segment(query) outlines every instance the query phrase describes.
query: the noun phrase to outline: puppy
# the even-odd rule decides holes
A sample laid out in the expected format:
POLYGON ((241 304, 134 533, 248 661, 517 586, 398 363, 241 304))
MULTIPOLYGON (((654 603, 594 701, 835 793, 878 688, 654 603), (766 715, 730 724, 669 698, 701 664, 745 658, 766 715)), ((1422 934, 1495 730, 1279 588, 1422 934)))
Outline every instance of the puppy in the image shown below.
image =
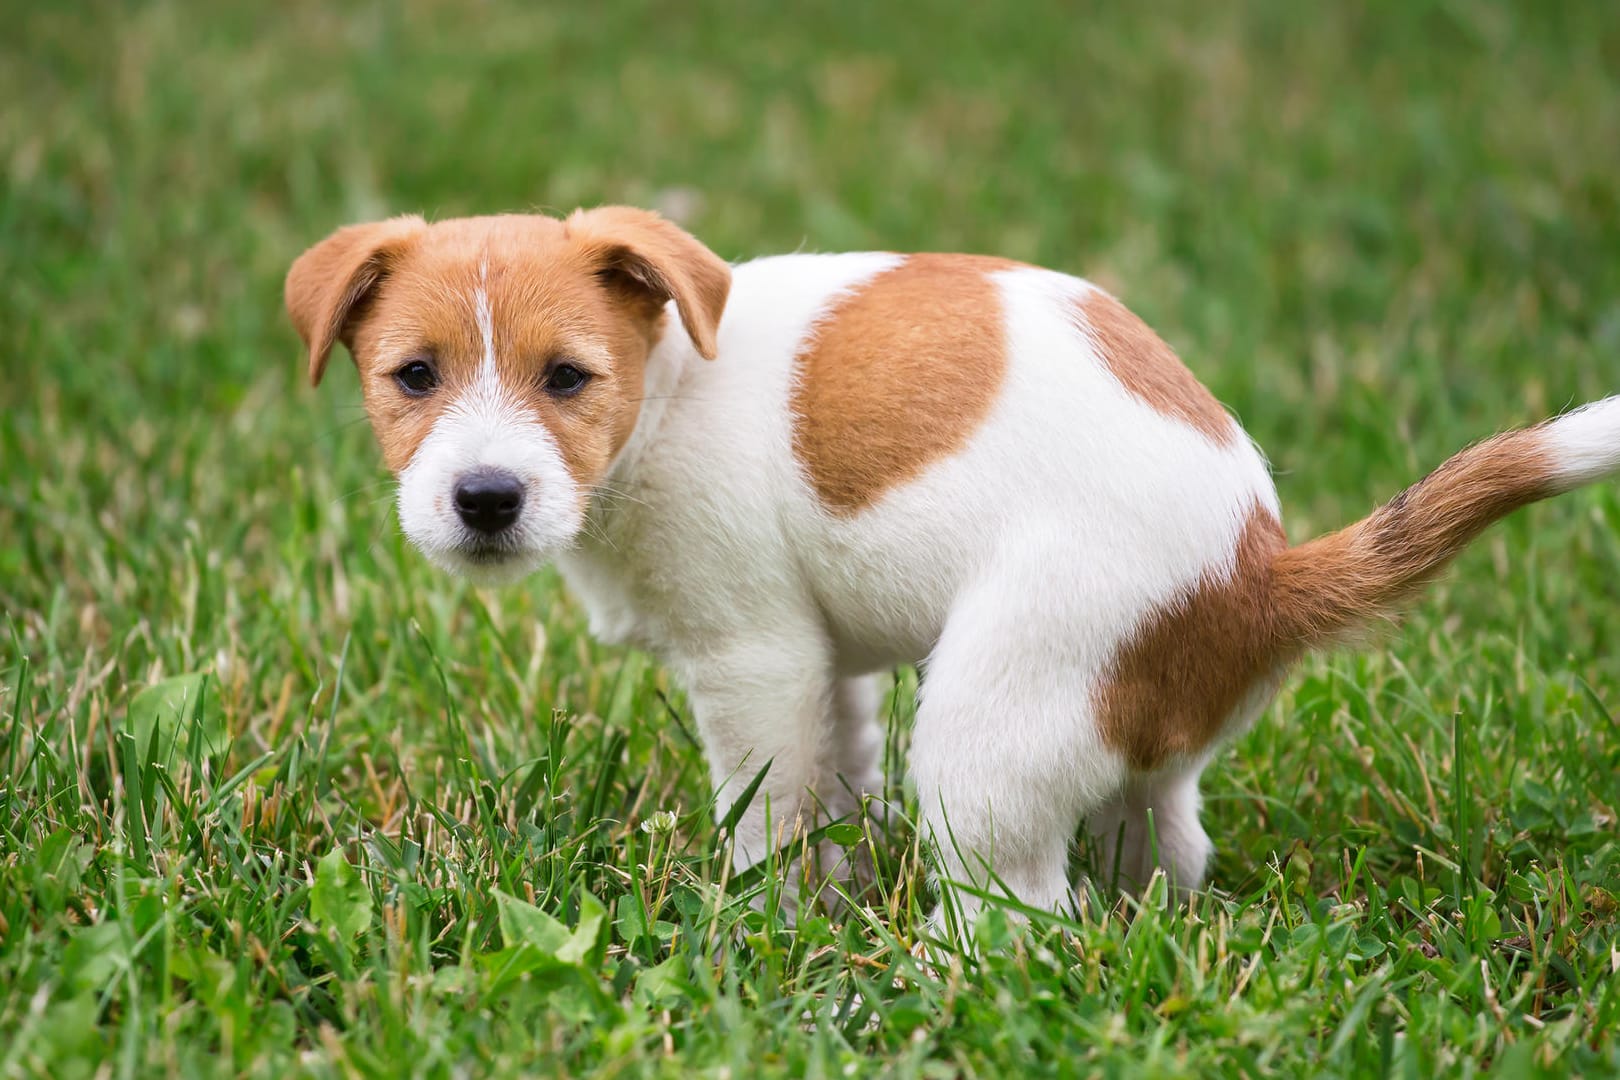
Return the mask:
POLYGON ((383 458, 398 478, 398 515, 409 539, 436 565, 483 582, 511 581, 553 560, 588 611, 594 635, 653 651, 688 687, 722 814, 764 773, 735 831, 735 861, 750 866, 813 817, 846 815, 883 789, 875 673, 904 662, 925 666, 909 766, 942 880, 970 885, 957 897, 970 919, 986 891, 1056 910, 1073 904, 1067 844, 1084 823, 1128 882, 1145 882, 1157 865, 1182 890, 1200 886, 1212 846, 1199 821, 1198 776, 1217 747, 1253 723, 1294 661, 1392 610, 1503 514, 1620 470, 1620 395, 1471 447, 1358 523, 1295 547, 1287 545, 1267 464, 1240 427, 1149 328, 1104 290, 1066 274, 985 256, 871 253, 775 256, 731 268, 692 236, 648 211, 606 206, 567 217, 497 216, 428 223, 414 215, 341 229, 303 254, 287 275, 285 298, 317 384, 337 341, 352 352, 383 458))

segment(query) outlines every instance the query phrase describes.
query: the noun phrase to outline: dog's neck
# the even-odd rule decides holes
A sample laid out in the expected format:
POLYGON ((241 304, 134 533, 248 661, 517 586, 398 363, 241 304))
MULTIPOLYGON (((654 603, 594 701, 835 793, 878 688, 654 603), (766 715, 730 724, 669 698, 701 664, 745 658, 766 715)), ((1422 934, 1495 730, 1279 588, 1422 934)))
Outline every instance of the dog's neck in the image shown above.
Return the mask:
POLYGON ((648 505, 638 473, 640 464, 655 442, 670 406, 676 397, 687 363, 707 363, 692 350, 672 313, 663 333, 650 352, 645 369, 643 398, 635 427, 600 482, 590 493, 584 524, 572 548, 557 555, 554 563, 586 610, 592 634, 604 643, 654 649, 661 643, 655 630, 649 627, 638 599, 632 560, 647 522, 648 505))
POLYGON ((680 385, 689 365, 708 363, 694 350, 671 301, 659 336, 653 343, 644 367, 642 396, 635 426, 607 470, 597 492, 593 493, 589 514, 593 520, 604 520, 623 504, 624 500, 613 496, 628 493, 634 485, 637 465, 648 447, 655 443, 664 418, 680 391, 680 385))
POLYGON ((710 363, 695 352, 671 303, 660 335, 653 343, 644 367, 642 398, 635 426, 598 484, 590 491, 585 524, 572 551, 558 560, 565 572, 583 560, 622 569, 624 543, 640 525, 647 504, 643 497, 640 467, 647 454, 657 445, 662 426, 679 397, 683 381, 690 366, 710 363))

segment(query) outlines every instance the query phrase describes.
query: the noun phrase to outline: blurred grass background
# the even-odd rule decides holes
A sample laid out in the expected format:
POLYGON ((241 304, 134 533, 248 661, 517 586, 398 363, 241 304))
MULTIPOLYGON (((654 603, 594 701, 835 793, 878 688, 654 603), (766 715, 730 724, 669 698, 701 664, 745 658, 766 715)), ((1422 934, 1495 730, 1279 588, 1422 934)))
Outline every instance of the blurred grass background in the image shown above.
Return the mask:
MULTIPOLYGON (((1354 519, 1466 443, 1620 388, 1620 13, 1597 2, 1158 5, 696 5, 17 3, 0 46, 0 723, 0 1067, 7 1073, 125 1072, 772 1071, 1328 1071, 1615 1068, 1616 806, 1620 801, 1620 506, 1612 484, 1530 510, 1489 534, 1378 651, 1313 660, 1208 777, 1216 891, 1183 912, 1108 907, 1069 938, 932 972, 905 958, 928 901, 904 837, 883 852, 892 880, 869 921, 831 917, 790 933, 721 892, 703 773, 678 690, 645 658, 595 646, 551 575, 497 595, 435 575, 401 541, 349 370, 311 392, 279 296, 290 259, 338 224, 412 210, 436 216, 623 202, 664 207, 728 259, 801 248, 988 251, 1090 276, 1117 292, 1172 343, 1270 454, 1295 539, 1354 519), (595 894, 610 910, 597 955, 507 983, 487 959, 522 935, 496 888, 579 926, 595 894), (362 872, 349 904, 312 902, 316 861, 337 849, 362 872), (680 811, 674 834, 639 829, 659 809, 680 811)), ((893 699, 895 756, 902 754, 914 677, 903 672, 893 699)))

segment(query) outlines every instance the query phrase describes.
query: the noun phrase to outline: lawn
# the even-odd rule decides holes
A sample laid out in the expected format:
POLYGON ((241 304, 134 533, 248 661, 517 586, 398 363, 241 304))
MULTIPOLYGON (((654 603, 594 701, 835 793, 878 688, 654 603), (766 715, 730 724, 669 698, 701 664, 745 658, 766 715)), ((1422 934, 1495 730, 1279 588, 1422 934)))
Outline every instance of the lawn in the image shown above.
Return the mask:
MULTIPOLYGON (((1620 389, 1620 16, 1603 2, 1479 3, 1065 5, 317 3, 9 3, 0 56, 0 1075, 1023 1075, 1616 1073, 1620 1049, 1620 487, 1592 488, 1521 513, 1495 529, 1374 648, 1305 662, 1265 718, 1205 774, 1214 885, 1184 906, 1125 900, 1100 880, 1078 923, 1041 920, 1023 937, 989 917, 990 952, 912 959, 931 900, 911 832, 872 839, 884 880, 854 908, 783 925, 775 878, 727 874, 685 697, 649 657, 596 645, 552 573, 494 593, 437 574, 401 539, 348 361, 312 391, 279 292, 290 259, 338 224, 406 211, 451 214, 620 202, 665 207, 728 259, 801 248, 989 251, 1090 276, 1119 293, 1173 344, 1269 452, 1295 540, 1357 518, 1465 443, 1620 389)), ((891 759, 903 760, 917 676, 898 671, 890 699, 891 759)))

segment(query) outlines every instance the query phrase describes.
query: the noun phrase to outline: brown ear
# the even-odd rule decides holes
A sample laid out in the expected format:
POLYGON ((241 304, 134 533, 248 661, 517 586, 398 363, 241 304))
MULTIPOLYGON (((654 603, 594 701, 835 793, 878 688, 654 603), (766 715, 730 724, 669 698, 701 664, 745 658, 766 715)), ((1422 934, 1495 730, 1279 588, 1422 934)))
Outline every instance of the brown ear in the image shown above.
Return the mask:
POLYGON ((311 385, 319 384, 335 342, 351 345, 349 317, 354 308, 372 292, 387 272, 389 260, 396 255, 403 244, 426 226, 418 215, 402 215, 385 221, 343 227, 303 253, 288 271, 284 291, 286 308, 308 351, 311 385))
POLYGON ((661 306, 672 298, 695 347, 705 359, 714 359, 717 349, 716 334, 729 291, 731 275, 729 266, 693 236, 653 212, 628 207, 612 206, 576 211, 565 221, 570 238, 587 246, 587 257, 602 273, 617 276, 661 306))

